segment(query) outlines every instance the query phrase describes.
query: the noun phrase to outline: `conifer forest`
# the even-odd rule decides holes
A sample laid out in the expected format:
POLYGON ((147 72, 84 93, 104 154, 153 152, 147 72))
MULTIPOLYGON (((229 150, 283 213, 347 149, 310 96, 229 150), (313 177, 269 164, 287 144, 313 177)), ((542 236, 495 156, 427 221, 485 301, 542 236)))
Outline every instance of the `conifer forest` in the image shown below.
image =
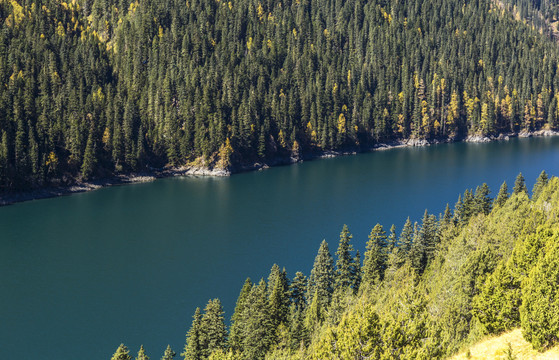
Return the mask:
POLYGON ((153 1, 73 0, 1 0, 0 11, 0 190, 13 191, 197 163, 210 168, 234 169, 257 163, 270 164, 332 151, 361 151, 379 144, 407 140, 446 141, 463 139, 470 135, 488 136, 558 128, 559 107, 558 49, 556 35, 556 1, 356 0, 254 0, 216 1, 186 0, 153 1))

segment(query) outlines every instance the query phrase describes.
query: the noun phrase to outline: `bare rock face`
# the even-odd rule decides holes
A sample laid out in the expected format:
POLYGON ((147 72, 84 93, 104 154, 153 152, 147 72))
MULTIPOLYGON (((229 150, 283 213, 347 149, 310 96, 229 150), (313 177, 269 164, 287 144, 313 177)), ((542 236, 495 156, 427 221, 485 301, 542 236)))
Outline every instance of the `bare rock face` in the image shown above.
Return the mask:
POLYGON ((430 145, 429 141, 428 141, 424 139, 410 139, 406 141, 406 145, 409 146, 426 146, 430 145))
POLYGON ((232 173, 228 170, 224 169, 219 169, 215 168, 211 169, 203 167, 190 167, 185 171, 184 175, 201 176, 230 176, 231 174, 232 173))
POLYGON ((465 140, 466 142, 477 143, 484 143, 492 141, 492 138, 486 136, 478 135, 469 135, 465 140))

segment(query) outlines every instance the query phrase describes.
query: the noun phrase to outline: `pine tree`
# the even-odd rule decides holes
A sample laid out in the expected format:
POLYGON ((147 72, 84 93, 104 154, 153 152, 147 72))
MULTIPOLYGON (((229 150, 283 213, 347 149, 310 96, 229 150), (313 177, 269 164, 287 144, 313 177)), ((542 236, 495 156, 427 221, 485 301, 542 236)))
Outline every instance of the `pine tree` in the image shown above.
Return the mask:
POLYGON ((88 180, 91 176, 93 174, 96 160, 95 153, 95 145, 93 139, 93 135, 91 131, 88 138, 86 149, 85 150, 83 163, 81 169, 83 179, 88 180))
POLYGON ((355 292, 353 293, 357 293, 360 287, 362 280, 361 258, 360 255, 359 251, 357 249, 353 262, 351 269, 352 284, 351 286, 355 292))
POLYGON ((515 180, 515 183, 513 189, 513 194, 518 194, 522 192, 526 193, 527 195, 528 191, 527 188, 525 184, 525 180, 521 173, 519 173, 515 180))
POLYGON ((405 256, 411 251, 413 240, 413 226, 411 222, 409 217, 408 217, 403 227, 399 240, 400 248, 399 246, 401 256, 405 256))
POLYGON ((250 278, 247 278, 242 288, 236 303, 236 306, 233 314, 231 320, 229 343, 229 346, 235 351, 242 351, 242 336, 246 324, 243 319, 242 315, 246 306, 246 302, 249 295, 253 286, 250 278))
POLYGON ((464 217, 464 206, 461 195, 459 195, 459 197, 455 205, 453 219, 456 224, 461 224, 464 217))
POLYGON ((382 280, 384 276, 384 272, 386 268, 387 256, 387 240, 386 233, 381 225, 377 224, 372 230, 369 236, 369 241, 367 242, 365 256, 362 269, 363 275, 363 283, 371 285, 376 283, 382 280))
MULTIPOLYGON (((309 279, 308 286, 307 297, 311 294, 318 296, 317 300, 323 308, 327 308, 334 290, 334 276, 335 276, 333 264, 333 259, 328 248, 327 241, 323 240, 318 251, 309 279)), ((313 300, 310 296, 307 300, 313 300)))
POLYGON ((272 343, 274 335, 274 330, 267 297, 267 287, 265 282, 262 278, 259 285, 253 287, 246 301, 246 305, 242 314, 243 319, 246 323, 242 336, 243 346, 243 358, 248 359, 263 359, 265 355, 272 343))
POLYGON ((227 333, 223 315, 224 313, 221 303, 219 299, 215 299, 209 301, 204 311, 200 324, 200 341, 203 351, 203 357, 206 358, 215 350, 225 349, 226 339, 227 333))
POLYGON ((387 244, 388 244, 387 251, 388 253, 392 253, 397 246, 398 246, 397 241, 396 228, 394 224, 393 223, 390 229, 390 233, 388 237, 387 244))
POLYGON ((503 206, 509 198, 508 187, 505 181, 503 183, 500 188, 499 192, 495 200, 495 206, 503 206))
POLYGON ((111 358, 111 360, 132 360, 132 358, 129 354, 129 351, 127 347, 123 344, 121 344, 111 358))
POLYGON ((426 209, 422 220, 422 224, 419 232, 420 242, 423 244, 425 253, 425 264, 422 264, 423 268, 425 267, 427 263, 434 258, 435 251, 437 246, 439 242, 439 237, 437 225, 436 216, 432 214, 428 214, 426 209))
POLYGON ((449 205, 447 202, 445 209, 445 210, 441 218, 440 219, 441 227, 445 227, 449 225, 451 223, 452 219, 452 213, 450 209, 449 205))
POLYGON ((347 225, 344 225, 340 235, 340 240, 336 255, 337 257, 336 266, 335 289, 344 289, 351 287, 353 284, 353 278, 352 269, 354 266, 353 262, 354 260, 351 254, 353 247, 350 243, 352 236, 349 232, 347 225))
POLYGON ((171 349, 170 345, 168 345, 161 360, 173 360, 173 359, 176 355, 176 353, 171 349))
POLYGON ((149 357, 145 354, 145 350, 143 346, 142 344, 139 350, 137 355, 136 360, 149 360, 149 357))
POLYGON ((270 282, 268 300, 269 303, 270 317, 274 331, 282 324, 287 325, 289 312, 289 285, 285 269, 279 273, 275 278, 272 278, 273 282, 270 282))
POLYGON ((296 272, 295 276, 290 285, 289 286, 289 290, 290 294, 291 302, 295 308, 295 310, 302 310, 305 308, 306 304, 307 280, 306 276, 301 272, 296 272))
POLYGON ((202 327, 202 317, 200 312, 200 308, 196 308, 195 313, 193 319, 192 325, 186 336, 186 342, 185 346, 184 351, 181 355, 186 360, 200 360, 204 359, 204 351, 202 327))
POLYGON ((479 187, 477 187, 474 197, 474 203, 475 213, 482 213, 486 215, 491 211, 492 200, 489 196, 490 191, 488 186, 485 182, 479 187))
POLYGON ((532 199, 536 199, 538 198, 540 193, 548 182, 548 176, 544 169, 538 177, 536 182, 534 185, 532 192, 532 199))
POLYGON ((421 236, 416 223, 414 227, 414 235, 412 248, 409 254, 410 259, 412 268, 416 273, 420 275, 422 274, 427 262, 426 244, 424 243, 425 237, 421 236))

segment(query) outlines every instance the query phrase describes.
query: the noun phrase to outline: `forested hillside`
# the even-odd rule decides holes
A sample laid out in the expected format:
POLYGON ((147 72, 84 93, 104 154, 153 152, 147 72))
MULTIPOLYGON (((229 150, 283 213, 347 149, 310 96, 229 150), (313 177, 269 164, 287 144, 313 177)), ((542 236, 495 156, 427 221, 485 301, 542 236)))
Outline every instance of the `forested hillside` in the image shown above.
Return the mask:
POLYGON ((169 166, 178 166, 193 162, 210 167, 234 168, 244 164, 269 163, 333 150, 366 149, 378 143, 406 139, 459 139, 469 134, 485 135, 557 127, 559 88, 557 75, 559 51, 554 40, 493 1, 418 0, 400 1, 376 0, 241 0, 227 1, 173 0, 167 1, 91 0, 63 1, 0 0, 0 189, 6 191, 169 166))
MULTIPOLYGON (((352 237, 347 226, 343 227, 334 258, 325 240, 320 246, 310 276, 297 272, 293 279, 288 279, 286 270, 274 265, 267 280, 252 281, 247 279, 240 292, 228 332, 219 299, 210 300, 204 310, 196 309, 181 357, 187 360, 208 359, 442 359, 489 334, 498 334, 520 327, 524 337, 537 351, 548 350, 559 343, 559 315, 556 310, 559 303, 559 177, 550 179, 542 172, 529 196, 523 177, 519 175, 510 194, 505 182, 494 199, 485 184, 459 197, 453 211, 448 208, 437 217, 426 212, 420 224, 407 220, 399 232, 393 225, 388 231, 379 223, 371 230, 363 260, 353 251, 352 237)), ((128 348, 121 344, 112 359, 131 359, 128 348)))

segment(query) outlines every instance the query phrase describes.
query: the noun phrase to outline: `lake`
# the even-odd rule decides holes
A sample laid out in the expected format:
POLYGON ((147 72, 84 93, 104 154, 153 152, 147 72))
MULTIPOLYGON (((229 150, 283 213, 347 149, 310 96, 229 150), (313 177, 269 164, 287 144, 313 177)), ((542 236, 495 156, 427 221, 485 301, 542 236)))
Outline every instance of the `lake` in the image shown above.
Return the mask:
POLYGON ((0 208, 0 356, 5 359, 40 357, 44 359, 109 359, 120 343, 126 343, 134 357, 142 343, 151 359, 159 359, 168 343, 178 354, 182 352, 195 307, 204 308, 210 298, 220 297, 229 320, 244 279, 249 276, 254 281, 267 277, 274 262, 286 268, 291 278, 297 270, 308 275, 321 240, 327 239, 332 254, 336 251, 340 230, 346 223, 354 236, 353 245, 363 253, 369 232, 376 223, 382 223, 387 230, 393 222, 399 233, 407 217, 420 221, 425 209, 438 215, 449 202, 452 208, 461 192, 486 182, 495 196, 504 179, 512 187, 517 173, 523 172, 530 190, 542 169, 553 175, 559 174, 559 137, 521 139, 481 144, 456 143, 417 148, 402 148, 307 162, 221 178, 167 178, 148 183, 112 187, 69 196, 27 202, 0 208))

